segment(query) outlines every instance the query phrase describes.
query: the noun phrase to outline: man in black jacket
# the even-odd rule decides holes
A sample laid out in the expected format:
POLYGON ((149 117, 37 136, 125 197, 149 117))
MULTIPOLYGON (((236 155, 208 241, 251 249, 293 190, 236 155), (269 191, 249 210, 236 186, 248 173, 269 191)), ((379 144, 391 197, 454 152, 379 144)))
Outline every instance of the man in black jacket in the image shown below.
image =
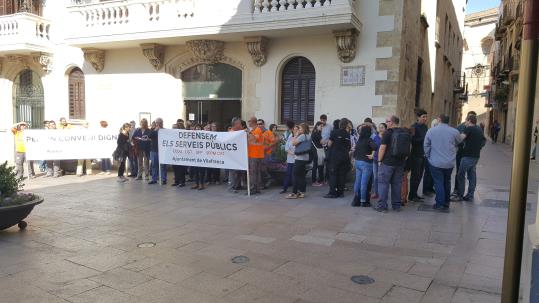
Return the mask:
POLYGON ((427 112, 421 108, 416 110, 417 121, 411 126, 412 138, 412 144, 411 153, 409 161, 411 167, 410 188, 408 199, 411 201, 421 202, 423 198, 418 196, 417 192, 422 178, 425 167, 425 157, 423 147, 424 140, 428 129, 426 124, 427 120, 427 112))

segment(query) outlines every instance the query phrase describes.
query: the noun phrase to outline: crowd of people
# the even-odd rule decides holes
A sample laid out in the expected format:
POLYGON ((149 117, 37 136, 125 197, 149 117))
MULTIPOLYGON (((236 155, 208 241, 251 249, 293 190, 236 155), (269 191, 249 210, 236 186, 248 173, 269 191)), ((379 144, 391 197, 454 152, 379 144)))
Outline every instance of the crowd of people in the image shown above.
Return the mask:
MULTIPOLYGON (((352 207, 370 207, 372 202, 375 211, 387 212, 389 202, 395 212, 410 201, 423 202, 425 196, 435 195, 434 210, 448 210, 451 201, 473 201, 476 184, 476 168, 481 149, 485 144, 484 130, 477 124, 477 114, 469 111, 465 122, 455 128, 448 125, 449 117, 445 115, 437 116, 428 127, 426 110, 416 109, 417 121, 409 127, 400 127, 400 119, 394 115, 377 125, 368 117, 355 127, 350 119, 344 118, 328 123, 327 115, 321 115, 319 120, 312 128, 307 124, 288 121, 284 132, 279 133, 274 123, 267 128, 264 120, 251 117, 247 122, 236 116, 224 130, 229 131, 247 131, 250 184, 250 194, 259 195, 275 181, 269 170, 268 164, 279 149, 286 154, 286 163, 281 193, 288 199, 304 199, 307 191, 307 174, 311 172, 311 185, 315 187, 327 186, 328 190, 324 197, 330 199, 344 197, 349 177, 354 175, 352 207), (457 170, 453 190, 451 194, 451 175, 455 166, 457 170), (418 192, 422 181, 422 197, 418 192)), ((138 128, 135 121, 123 124, 119 132, 116 149, 111 156, 118 163, 118 182, 127 182, 129 177, 152 184, 167 185, 167 165, 159 163, 158 134, 163 125, 163 120, 159 118, 152 122, 142 119, 138 128)), ((190 166, 172 165, 174 179, 171 186, 185 187, 187 182, 192 182, 191 189, 203 190, 210 185, 228 184, 228 191, 236 193, 245 190, 248 185, 245 171, 190 166)), ((21 122, 13 126, 16 145, 16 161, 18 176, 22 177, 25 150, 22 133, 28 124, 21 122)), ((171 127, 175 129, 217 131, 221 128, 214 122, 200 124, 178 119, 171 127)), ((45 161, 38 166, 47 172, 45 176, 59 177, 61 173, 59 161, 45 161)), ((78 160, 77 175, 82 176, 85 168, 86 174, 92 174, 92 160, 78 160)), ((112 166, 110 159, 101 159, 101 174, 111 174, 112 166)), ((63 117, 58 128, 72 128, 63 117)), ((55 129, 57 124, 53 121, 46 121, 45 128, 55 129)), ((28 175, 35 176, 32 164, 28 175)), ((101 121, 101 127, 107 128, 107 121, 101 121)), ((87 122, 80 127, 88 127, 87 122)))

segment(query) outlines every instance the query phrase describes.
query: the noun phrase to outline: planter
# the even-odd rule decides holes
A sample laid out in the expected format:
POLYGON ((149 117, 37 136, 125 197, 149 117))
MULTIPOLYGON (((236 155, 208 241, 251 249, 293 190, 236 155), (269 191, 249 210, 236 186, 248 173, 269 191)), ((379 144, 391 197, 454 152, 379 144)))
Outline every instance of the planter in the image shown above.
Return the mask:
POLYGON ((6 229, 18 224, 19 229, 24 229, 27 227, 27 223, 23 220, 30 214, 34 207, 34 206, 43 202, 43 197, 36 196, 34 200, 21 204, 17 205, 7 206, 0 207, 0 230, 6 229))

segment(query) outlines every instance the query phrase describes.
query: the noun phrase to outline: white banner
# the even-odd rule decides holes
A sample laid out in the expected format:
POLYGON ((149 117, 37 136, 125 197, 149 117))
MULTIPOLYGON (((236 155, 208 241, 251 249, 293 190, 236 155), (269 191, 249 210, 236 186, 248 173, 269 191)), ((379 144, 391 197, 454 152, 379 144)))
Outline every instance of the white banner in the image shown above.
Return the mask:
POLYGON ((29 160, 56 160, 79 159, 88 159, 111 158, 113 153, 117 146, 118 130, 104 128, 90 129, 79 129, 24 130, 24 141, 26 149, 26 158, 29 160))
POLYGON ((160 129, 158 134, 159 146, 159 157, 160 163, 166 164, 205 167, 244 170, 248 170, 247 139, 247 134, 245 131, 227 132, 219 132, 199 131, 172 129, 160 129))

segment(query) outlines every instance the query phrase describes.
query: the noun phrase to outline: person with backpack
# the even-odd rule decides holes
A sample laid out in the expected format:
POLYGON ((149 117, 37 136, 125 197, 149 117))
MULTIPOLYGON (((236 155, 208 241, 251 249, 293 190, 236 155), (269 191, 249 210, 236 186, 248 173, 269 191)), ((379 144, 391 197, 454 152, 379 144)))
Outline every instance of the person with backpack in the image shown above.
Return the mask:
POLYGON ((449 117, 443 114, 439 116, 439 122, 438 126, 429 129, 425 137, 424 146, 425 155, 430 166, 430 171, 433 179, 436 196, 435 199, 436 203, 432 206, 436 210, 448 210, 450 205, 451 177, 452 172, 455 165, 456 156, 458 145, 462 140, 461 136, 458 130, 448 125, 449 117))
POLYGON ((296 133, 294 139, 292 140, 292 144, 295 148, 294 154, 295 154, 294 170, 293 187, 293 193, 290 194, 285 198, 290 199, 304 198, 306 190, 306 166, 309 162, 310 158, 310 154, 312 149, 312 144, 310 135, 309 126, 305 123, 301 123, 298 128, 295 129, 296 133))
POLYGON ((380 197, 377 205, 374 209, 380 212, 387 212, 388 208, 388 196, 389 188, 391 185, 391 200, 393 211, 400 211, 402 205, 401 196, 402 182, 406 158, 410 155, 411 139, 409 132, 399 127, 400 120, 397 116, 393 115, 386 119, 388 129, 384 135, 379 149, 378 158, 379 167, 378 170, 378 188, 380 197))

